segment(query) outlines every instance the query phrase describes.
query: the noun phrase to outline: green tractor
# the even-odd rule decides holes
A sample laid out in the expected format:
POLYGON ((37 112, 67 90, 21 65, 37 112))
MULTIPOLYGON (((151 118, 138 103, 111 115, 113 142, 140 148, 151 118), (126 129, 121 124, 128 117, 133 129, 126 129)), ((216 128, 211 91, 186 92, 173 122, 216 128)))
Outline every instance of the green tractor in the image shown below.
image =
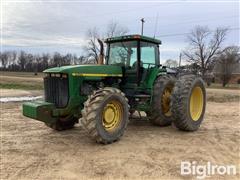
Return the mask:
POLYGON ((198 129, 203 119, 206 103, 206 93, 203 80, 199 77, 189 75, 177 76, 176 74, 168 72, 167 68, 160 64, 159 53, 159 47, 161 41, 149 37, 137 35, 130 35, 125 36, 109 38, 105 40, 107 47, 105 59, 105 63, 103 63, 103 43, 99 40, 101 47, 101 53, 99 57, 99 64, 78 65, 57 67, 45 70, 44 84, 45 96, 45 100, 41 101, 27 102, 23 104, 23 115, 44 122, 48 127, 59 131, 73 128, 76 123, 80 122, 92 139, 99 143, 108 144, 117 141, 123 134, 129 121, 129 117, 136 111, 144 111, 152 124, 162 126, 166 126, 172 123, 180 130, 189 131, 194 131, 198 129))

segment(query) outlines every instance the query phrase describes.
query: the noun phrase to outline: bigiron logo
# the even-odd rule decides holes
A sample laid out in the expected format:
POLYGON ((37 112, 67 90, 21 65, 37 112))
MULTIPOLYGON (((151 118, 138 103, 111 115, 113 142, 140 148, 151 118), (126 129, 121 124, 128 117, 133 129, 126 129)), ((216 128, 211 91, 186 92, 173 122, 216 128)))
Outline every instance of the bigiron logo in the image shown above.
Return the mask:
POLYGON ((195 161, 190 162, 188 161, 182 161, 181 164, 181 175, 191 175, 196 176, 197 179, 204 179, 205 177, 209 177, 215 175, 236 175, 237 171, 236 173, 237 170, 235 165, 215 165, 210 162, 208 162, 205 164, 199 164, 195 161))

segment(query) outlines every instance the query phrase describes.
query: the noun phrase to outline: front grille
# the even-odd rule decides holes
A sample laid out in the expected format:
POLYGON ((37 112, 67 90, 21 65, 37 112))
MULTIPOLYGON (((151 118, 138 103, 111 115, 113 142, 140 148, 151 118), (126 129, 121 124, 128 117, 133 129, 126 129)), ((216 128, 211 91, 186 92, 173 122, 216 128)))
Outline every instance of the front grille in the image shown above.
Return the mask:
POLYGON ((58 108, 62 108, 66 106, 68 102, 69 96, 68 79, 68 78, 57 77, 53 77, 49 76, 44 78, 44 85, 45 97, 45 101, 48 102, 55 104, 56 107, 58 108))

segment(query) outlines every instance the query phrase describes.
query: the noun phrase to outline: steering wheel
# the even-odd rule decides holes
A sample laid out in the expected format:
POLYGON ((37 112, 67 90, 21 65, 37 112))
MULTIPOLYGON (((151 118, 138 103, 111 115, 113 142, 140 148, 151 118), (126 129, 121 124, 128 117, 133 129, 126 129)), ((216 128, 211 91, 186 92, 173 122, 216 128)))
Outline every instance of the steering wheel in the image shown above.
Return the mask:
MULTIPOLYGON (((132 66, 133 68, 137 68, 137 61, 135 61, 132 66)), ((140 61, 140 67, 143 67, 143 63, 144 62, 140 61)))

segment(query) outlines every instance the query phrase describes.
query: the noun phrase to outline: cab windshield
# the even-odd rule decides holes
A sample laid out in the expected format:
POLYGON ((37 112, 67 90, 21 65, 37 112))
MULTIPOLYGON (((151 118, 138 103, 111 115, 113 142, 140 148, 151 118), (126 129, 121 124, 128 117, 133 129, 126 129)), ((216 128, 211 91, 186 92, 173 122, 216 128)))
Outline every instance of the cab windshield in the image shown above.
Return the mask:
POLYGON ((128 41, 126 42, 120 42, 110 43, 109 48, 110 48, 108 54, 108 64, 111 65, 115 65, 130 66, 135 62, 137 61, 137 41, 128 41))

